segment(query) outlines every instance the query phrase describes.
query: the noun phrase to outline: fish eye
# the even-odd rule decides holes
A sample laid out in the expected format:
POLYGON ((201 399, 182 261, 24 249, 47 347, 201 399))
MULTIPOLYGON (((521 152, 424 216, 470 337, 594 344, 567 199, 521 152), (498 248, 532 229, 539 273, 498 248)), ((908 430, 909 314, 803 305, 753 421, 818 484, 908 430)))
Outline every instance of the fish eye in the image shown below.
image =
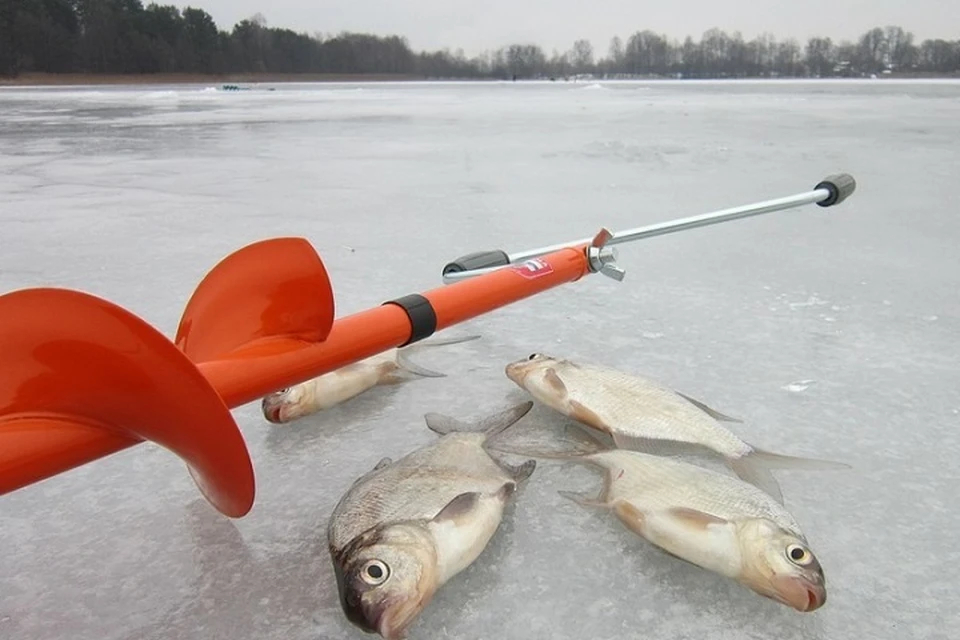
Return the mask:
POLYGON ((528 358, 528 360, 533 360, 537 358, 540 354, 538 353, 532 353, 528 358))
POLYGON ((376 586, 382 584, 388 579, 390 574, 389 567, 381 561, 377 560, 370 560, 361 568, 360 575, 361 579, 366 583, 372 586, 376 586))
POLYGON ((802 546, 795 544, 787 546, 786 552, 788 559, 795 564, 802 566, 809 565, 813 560, 812 554, 802 546))

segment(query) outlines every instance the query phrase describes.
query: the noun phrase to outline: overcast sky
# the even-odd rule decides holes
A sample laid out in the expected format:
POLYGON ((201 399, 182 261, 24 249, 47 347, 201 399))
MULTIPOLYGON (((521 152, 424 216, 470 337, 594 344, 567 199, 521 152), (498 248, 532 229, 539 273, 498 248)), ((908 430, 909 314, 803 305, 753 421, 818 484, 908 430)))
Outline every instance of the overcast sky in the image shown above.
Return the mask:
POLYGON ((221 28, 229 29, 238 21, 260 11, 271 27, 286 27, 301 32, 337 32, 347 30, 406 36, 414 50, 462 47, 468 55, 516 42, 540 43, 549 55, 553 49, 565 52, 578 37, 591 40, 598 54, 605 55, 612 35, 620 35, 625 41, 632 32, 648 29, 680 39, 690 34, 697 40, 704 31, 715 26, 730 32, 739 30, 747 40, 766 30, 779 38, 796 37, 802 41, 814 34, 853 40, 871 27, 893 24, 913 32, 918 42, 926 38, 960 39, 960 2, 953 0, 673 0, 654 2, 637 0, 192 0, 190 4, 207 10, 221 28))

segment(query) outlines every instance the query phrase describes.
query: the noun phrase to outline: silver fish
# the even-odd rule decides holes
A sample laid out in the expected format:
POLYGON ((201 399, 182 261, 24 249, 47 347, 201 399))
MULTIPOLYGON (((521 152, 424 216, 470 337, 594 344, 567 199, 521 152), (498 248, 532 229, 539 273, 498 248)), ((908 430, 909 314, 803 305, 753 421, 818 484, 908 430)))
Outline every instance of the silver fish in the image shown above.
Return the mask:
POLYGON ((429 340, 389 350, 288 388, 280 390, 263 398, 261 408, 264 418, 273 424, 283 424, 320 411, 326 410, 361 394, 376 386, 398 384, 427 377, 445 377, 445 374, 421 367, 409 359, 410 353, 421 348, 456 344, 481 338, 477 335, 471 336, 429 340))
POLYGON ((597 497, 565 491, 559 493, 583 506, 611 511, 631 531, 672 555, 704 569, 735 580, 760 595, 804 612, 811 612, 825 605, 827 594, 823 569, 795 518, 767 492, 734 477, 682 461, 630 450, 617 449, 595 442, 568 452, 534 452, 500 444, 490 447, 500 451, 527 456, 570 460, 598 467, 605 471, 602 489, 597 497))
POLYGON ((440 439, 397 460, 384 458, 370 471, 358 479, 338 503, 329 520, 327 535, 343 611, 352 624, 390 640, 405 639, 407 630, 441 586, 472 563, 482 552, 498 528, 505 507, 520 482, 531 476, 537 464, 533 459, 515 467, 491 457, 486 448, 487 440, 511 426, 533 408, 530 401, 486 418, 471 426, 434 412, 425 416, 428 428, 442 435, 440 439))
POLYGON ((782 504, 783 500, 781 489, 769 468, 837 470, 851 468, 844 463, 778 454, 760 449, 744 441, 719 422, 743 422, 726 415, 691 397, 667 387, 650 378, 592 364, 580 363, 535 352, 527 358, 507 364, 505 371, 507 377, 547 406, 583 424, 610 436, 617 447, 661 454, 700 454, 712 452, 721 456, 729 467, 742 479, 764 490, 782 504))

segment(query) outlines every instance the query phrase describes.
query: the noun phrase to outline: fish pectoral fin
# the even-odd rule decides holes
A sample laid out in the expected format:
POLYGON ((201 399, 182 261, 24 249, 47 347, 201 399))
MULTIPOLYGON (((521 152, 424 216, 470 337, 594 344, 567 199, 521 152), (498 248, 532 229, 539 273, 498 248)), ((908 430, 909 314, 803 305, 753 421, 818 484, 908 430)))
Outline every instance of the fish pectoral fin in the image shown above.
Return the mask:
POLYGON ((569 401, 570 411, 570 417, 575 420, 587 426, 591 427, 604 433, 612 433, 612 431, 602 418, 593 411, 578 401, 569 401))
POLYGON ((436 514, 432 520, 433 523, 454 522, 473 511, 479 503, 481 496, 480 492, 467 492, 458 495, 454 498, 436 514))
POLYGON ((589 497, 589 495, 585 493, 566 491, 558 491, 558 494, 582 506, 594 508, 609 508, 609 505, 598 497, 589 497))
POLYGON ((619 500, 613 506, 613 511, 619 520, 629 529, 639 536, 644 536, 645 518, 644 514, 635 506, 627 501, 619 500))
POLYGON ((561 397, 567 397, 568 391, 564 383, 554 368, 550 367, 545 370, 544 375, 544 380, 551 388, 551 389, 561 397))
POLYGON ((704 403, 678 391, 674 390, 674 392, 716 420, 721 421, 737 423, 743 423, 742 419, 737 418, 726 415, 712 408, 704 403))
POLYGON ((526 401, 510 408, 485 417, 472 424, 466 423, 450 416, 433 412, 425 414, 424 418, 429 429, 441 435, 458 432, 484 433, 488 439, 505 430, 518 421, 530 411, 534 405, 533 401, 526 401))
POLYGON ((709 525, 720 525, 729 524, 728 520, 695 509, 684 507, 674 507, 667 510, 671 517, 682 522, 688 526, 705 530, 709 525))

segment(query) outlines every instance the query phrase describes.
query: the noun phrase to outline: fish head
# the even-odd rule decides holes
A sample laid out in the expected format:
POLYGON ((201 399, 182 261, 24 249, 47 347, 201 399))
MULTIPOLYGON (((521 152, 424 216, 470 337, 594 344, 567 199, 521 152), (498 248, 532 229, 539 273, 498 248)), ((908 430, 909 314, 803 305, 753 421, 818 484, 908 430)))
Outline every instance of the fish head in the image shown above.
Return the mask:
POLYGON ((338 556, 333 559, 342 609, 349 621, 367 633, 377 633, 387 640, 399 640, 405 637, 407 629, 432 598, 437 588, 437 565, 435 548, 427 530, 415 525, 400 524, 372 530, 358 537, 338 556))
POLYGON ((537 352, 508 364, 505 369, 506 376, 520 387, 530 390, 532 386, 541 386, 546 370, 551 367, 555 367, 560 364, 561 360, 547 354, 537 352))
POLYGON ((741 529, 741 548, 743 560, 742 582, 761 595, 775 600, 802 612, 811 612, 823 606, 827 598, 824 573, 821 564, 803 537, 787 531, 767 520, 756 520, 748 523, 741 529))
POLYGON ((266 396, 262 399, 261 406, 263 415, 267 421, 276 424, 288 422, 309 413, 307 406, 308 396, 305 384, 299 384, 288 388, 282 389, 266 396))

